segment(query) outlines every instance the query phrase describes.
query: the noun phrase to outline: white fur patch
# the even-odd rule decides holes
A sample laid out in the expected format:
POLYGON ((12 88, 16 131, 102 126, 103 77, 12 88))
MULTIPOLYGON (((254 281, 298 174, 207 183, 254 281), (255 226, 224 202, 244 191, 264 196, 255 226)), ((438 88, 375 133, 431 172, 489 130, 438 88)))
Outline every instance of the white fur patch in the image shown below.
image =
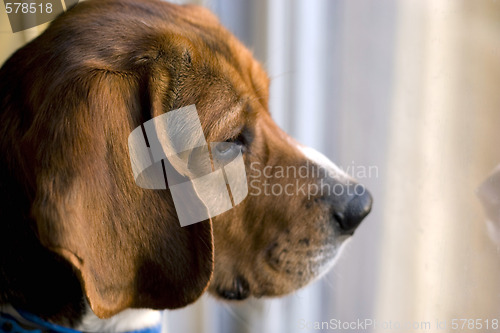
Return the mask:
POLYGON ((318 151, 310 147, 299 145, 297 147, 305 156, 307 158, 314 163, 321 167, 326 169, 326 170, 332 178, 340 180, 343 179, 350 179, 351 177, 345 172, 324 155, 318 151))
POLYGON ((87 311, 82 320, 81 324, 74 328, 77 330, 87 332, 99 332, 116 333, 132 331, 154 326, 158 324, 161 320, 161 312, 159 311, 142 309, 131 309, 125 310, 114 316, 108 319, 100 319, 94 314, 87 304, 87 311))

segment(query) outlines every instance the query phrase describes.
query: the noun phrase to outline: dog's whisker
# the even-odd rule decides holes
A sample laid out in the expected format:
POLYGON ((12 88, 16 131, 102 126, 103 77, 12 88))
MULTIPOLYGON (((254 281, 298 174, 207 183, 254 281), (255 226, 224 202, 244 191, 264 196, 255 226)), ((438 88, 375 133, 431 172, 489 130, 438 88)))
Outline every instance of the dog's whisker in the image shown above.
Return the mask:
POLYGON ((248 330, 250 332, 254 326, 243 317, 234 310, 231 305, 227 304, 228 303, 223 303, 223 306, 232 317, 245 326, 248 330))
POLYGON ((296 71, 294 70, 289 70, 291 71, 287 71, 276 74, 269 77, 271 81, 275 80, 275 79, 284 77, 296 73, 296 71))

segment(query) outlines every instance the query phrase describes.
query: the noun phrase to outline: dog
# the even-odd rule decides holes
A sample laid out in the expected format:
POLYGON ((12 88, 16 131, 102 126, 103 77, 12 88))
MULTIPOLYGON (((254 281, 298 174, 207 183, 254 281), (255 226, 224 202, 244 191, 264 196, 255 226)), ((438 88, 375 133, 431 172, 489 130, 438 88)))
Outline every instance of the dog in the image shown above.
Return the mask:
POLYGON ((299 144, 276 126, 268 110, 269 79, 262 67, 245 47, 219 23, 218 19, 206 9, 191 5, 180 6, 156 0, 91 0, 80 3, 54 20, 43 34, 14 53, 0 69, 0 302, 5 324, 10 327, 60 328, 67 327, 86 332, 118 332, 149 329, 159 323, 159 309, 173 309, 183 307, 197 300, 204 291, 226 300, 285 295, 306 285, 328 271, 346 241, 371 210, 372 200, 370 193, 317 151, 299 144), (126 140, 131 132, 146 121, 187 105, 195 105, 207 142, 230 142, 242 152, 250 190, 245 200, 234 208, 213 218, 183 227, 179 225, 170 190, 143 189, 134 182, 126 140), (315 187, 331 191, 304 191, 315 187))

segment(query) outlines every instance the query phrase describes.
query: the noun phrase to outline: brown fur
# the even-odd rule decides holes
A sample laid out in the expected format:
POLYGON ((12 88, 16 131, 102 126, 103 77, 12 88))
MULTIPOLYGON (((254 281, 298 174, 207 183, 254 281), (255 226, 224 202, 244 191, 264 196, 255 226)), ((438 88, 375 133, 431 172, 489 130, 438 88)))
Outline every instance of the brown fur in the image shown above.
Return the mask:
MULTIPOLYGON (((54 21, 42 35, 18 51, 5 63, 0 72, 0 303, 8 303, 57 322, 81 316, 84 296, 99 317, 109 317, 126 308, 176 308, 194 302, 206 288, 217 295, 236 288, 240 299, 249 296, 281 295, 303 286, 317 275, 321 264, 310 259, 327 251, 336 232, 331 216, 334 199, 323 197, 288 196, 283 198, 250 196, 236 208, 213 219, 182 228, 178 222, 169 191, 144 190, 135 185, 128 156, 127 137, 134 128, 151 118, 180 107, 195 103, 208 142, 241 140, 246 164, 301 166, 307 162, 291 139, 275 125, 268 112, 268 77, 245 47, 220 25, 213 15, 201 7, 179 6, 152 0, 91 0, 80 4, 54 21)), ((284 184, 295 180, 286 178, 270 180, 284 184)), ((300 180, 313 183, 318 179, 300 180)))

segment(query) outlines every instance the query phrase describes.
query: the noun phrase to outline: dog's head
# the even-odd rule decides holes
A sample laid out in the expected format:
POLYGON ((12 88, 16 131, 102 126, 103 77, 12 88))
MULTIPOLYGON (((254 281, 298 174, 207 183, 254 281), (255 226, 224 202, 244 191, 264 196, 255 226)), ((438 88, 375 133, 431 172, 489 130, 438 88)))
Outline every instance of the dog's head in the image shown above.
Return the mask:
MULTIPOLYGON (((176 308, 194 301, 209 286, 210 292, 227 299, 282 295, 302 287, 329 269, 343 244, 370 211, 371 198, 368 192, 316 151, 300 145, 278 128, 271 118, 268 107, 269 79, 261 66, 241 43, 219 24, 218 20, 204 8, 193 6, 179 6, 157 1, 87 1, 55 20, 43 35, 16 53, 2 69, 2 131, 3 174, 11 180, 4 182, 4 193, 13 190, 30 205, 30 215, 22 217, 35 227, 37 237, 44 247, 72 263, 94 312, 101 317, 110 316, 128 307, 176 308), (248 197, 235 208, 212 219, 185 227, 179 226, 170 191, 145 190, 135 185, 127 149, 127 137, 133 129, 150 119, 175 109, 192 104, 196 105, 207 142, 234 142, 214 148, 214 153, 223 156, 235 148, 243 153, 249 188, 248 197)), ((19 217, 4 205, 1 210, 13 217, 19 217)))

